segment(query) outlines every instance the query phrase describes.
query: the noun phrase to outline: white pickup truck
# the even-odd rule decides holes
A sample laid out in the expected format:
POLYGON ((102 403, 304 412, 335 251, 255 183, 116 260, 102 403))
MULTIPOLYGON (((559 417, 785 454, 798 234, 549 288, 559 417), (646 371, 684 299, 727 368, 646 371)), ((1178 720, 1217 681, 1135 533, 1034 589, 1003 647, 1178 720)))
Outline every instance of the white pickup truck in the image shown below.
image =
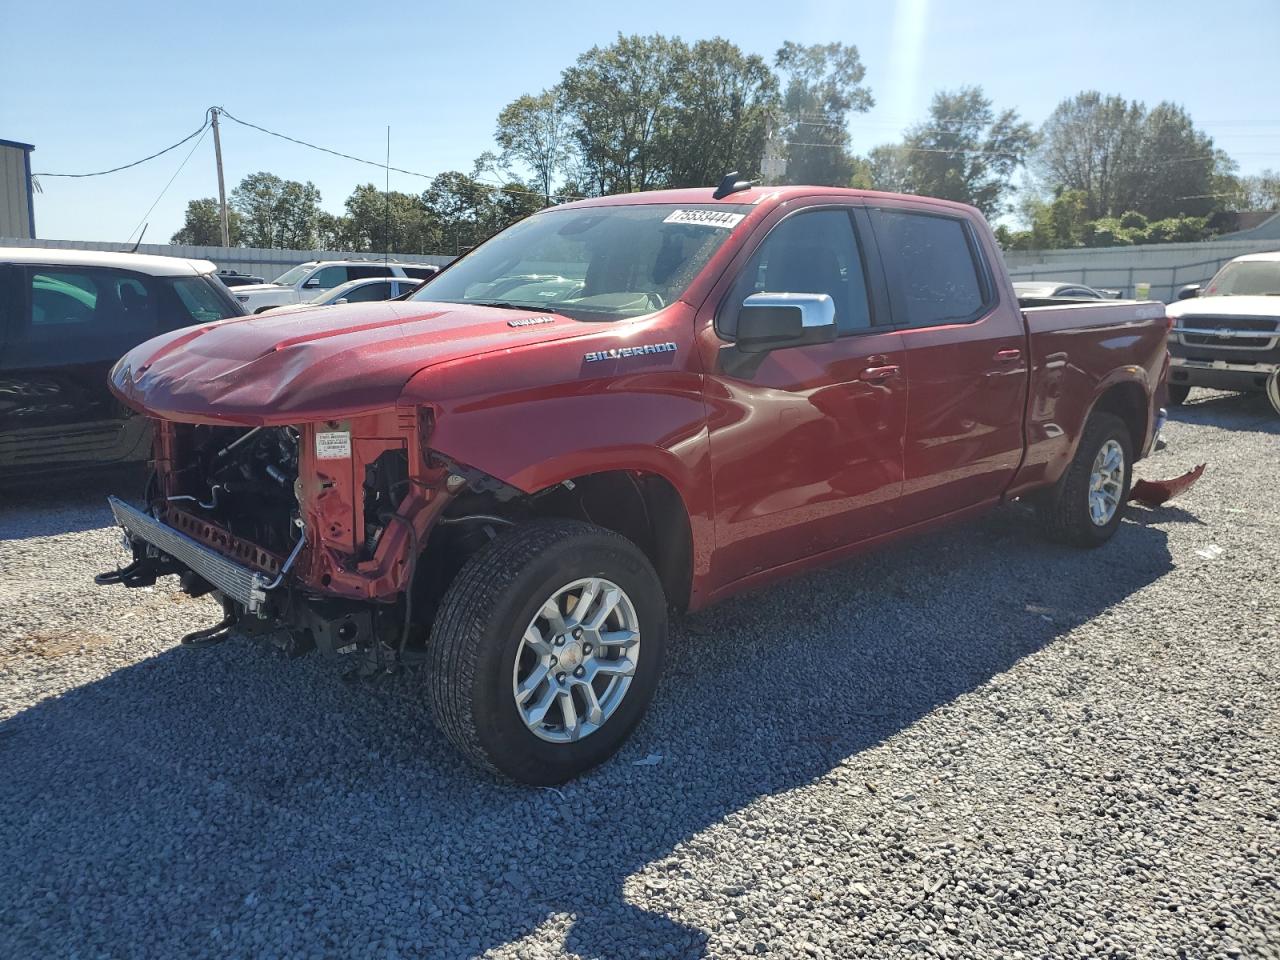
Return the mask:
POLYGON ((1169 400, 1174 404, 1182 404, 1193 386, 1250 392, 1265 392, 1276 412, 1280 414, 1280 251, 1245 255, 1226 263, 1207 284, 1189 286, 1179 291, 1177 302, 1168 306, 1168 314, 1174 321, 1169 343, 1172 364, 1168 381, 1169 400))
POLYGON ((424 280, 434 276, 440 268, 430 265, 368 260, 351 260, 347 261, 311 261, 291 268, 271 283, 253 284, 234 287, 233 295, 248 313, 253 314, 269 308, 306 301, 322 292, 352 280, 383 277, 394 277, 424 280))

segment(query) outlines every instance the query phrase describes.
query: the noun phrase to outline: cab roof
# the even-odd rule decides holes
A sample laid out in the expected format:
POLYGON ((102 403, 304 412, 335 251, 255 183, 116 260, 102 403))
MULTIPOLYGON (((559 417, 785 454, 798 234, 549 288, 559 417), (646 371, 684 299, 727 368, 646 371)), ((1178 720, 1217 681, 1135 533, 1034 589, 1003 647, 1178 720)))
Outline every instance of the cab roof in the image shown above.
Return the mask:
POLYGON ((744 205, 778 204, 801 198, 823 198, 870 201, 883 200, 909 200, 979 215, 975 208, 961 203, 929 197, 834 187, 797 185, 781 186, 766 186, 760 185, 735 192, 718 199, 713 196, 715 189, 710 187, 647 191, 588 198, 561 205, 551 209, 640 204, 700 204, 733 206, 744 205))
POLYGON ((0 264, 32 264, 48 266, 95 267, 123 269, 153 276, 192 276, 216 272, 216 266, 210 261, 167 256, 88 250, 36 247, 0 247, 0 264))

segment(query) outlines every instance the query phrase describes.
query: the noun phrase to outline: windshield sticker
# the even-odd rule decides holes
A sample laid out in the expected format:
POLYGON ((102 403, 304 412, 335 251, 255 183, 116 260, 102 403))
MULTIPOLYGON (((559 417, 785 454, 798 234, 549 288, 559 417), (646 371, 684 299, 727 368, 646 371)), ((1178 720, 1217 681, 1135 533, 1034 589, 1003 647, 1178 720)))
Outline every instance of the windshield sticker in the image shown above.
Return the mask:
POLYGON ((712 210, 675 210, 664 219, 663 223, 674 223, 707 226, 731 229, 744 219, 744 214, 712 210))
POLYGON ((585 354, 584 359, 587 363, 637 356, 676 352, 678 346, 673 342, 665 342, 665 343, 651 344, 592 352, 585 354))
POLYGON ((335 431, 331 432, 316 432, 315 437, 315 454, 317 460, 347 459, 351 458, 351 440, 350 433, 345 431, 335 431))

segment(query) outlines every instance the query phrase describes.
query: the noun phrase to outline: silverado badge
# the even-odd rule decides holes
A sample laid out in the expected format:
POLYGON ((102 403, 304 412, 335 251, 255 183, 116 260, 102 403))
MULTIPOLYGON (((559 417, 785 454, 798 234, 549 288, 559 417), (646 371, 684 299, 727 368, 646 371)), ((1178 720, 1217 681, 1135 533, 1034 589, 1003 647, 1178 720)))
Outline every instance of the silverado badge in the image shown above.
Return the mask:
POLYGON ((636 356, 676 352, 678 346, 673 342, 660 343, 618 348, 608 350, 585 353, 584 359, 587 363, 611 359, 617 359, 636 356))

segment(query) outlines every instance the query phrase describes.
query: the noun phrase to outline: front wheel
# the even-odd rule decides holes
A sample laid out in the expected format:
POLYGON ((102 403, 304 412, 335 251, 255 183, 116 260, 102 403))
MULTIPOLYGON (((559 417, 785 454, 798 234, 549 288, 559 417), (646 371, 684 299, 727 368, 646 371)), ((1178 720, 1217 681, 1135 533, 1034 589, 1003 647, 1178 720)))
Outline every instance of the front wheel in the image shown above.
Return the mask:
POLYGON ((1114 414, 1098 411, 1089 418, 1074 458, 1061 478, 1045 495, 1038 508, 1042 529, 1050 539, 1082 547, 1096 547, 1110 539, 1120 524, 1123 504, 1127 501, 1132 477, 1133 445, 1126 423, 1114 414))
POLYGON ((432 709, 439 727, 469 760, 513 780, 536 785, 559 784, 612 757, 640 720, 653 695, 661 669, 667 631, 666 602, 658 576, 644 554, 628 540, 603 528, 572 520, 544 520, 522 525, 493 541, 467 561, 445 595, 429 639, 428 674, 432 709))

